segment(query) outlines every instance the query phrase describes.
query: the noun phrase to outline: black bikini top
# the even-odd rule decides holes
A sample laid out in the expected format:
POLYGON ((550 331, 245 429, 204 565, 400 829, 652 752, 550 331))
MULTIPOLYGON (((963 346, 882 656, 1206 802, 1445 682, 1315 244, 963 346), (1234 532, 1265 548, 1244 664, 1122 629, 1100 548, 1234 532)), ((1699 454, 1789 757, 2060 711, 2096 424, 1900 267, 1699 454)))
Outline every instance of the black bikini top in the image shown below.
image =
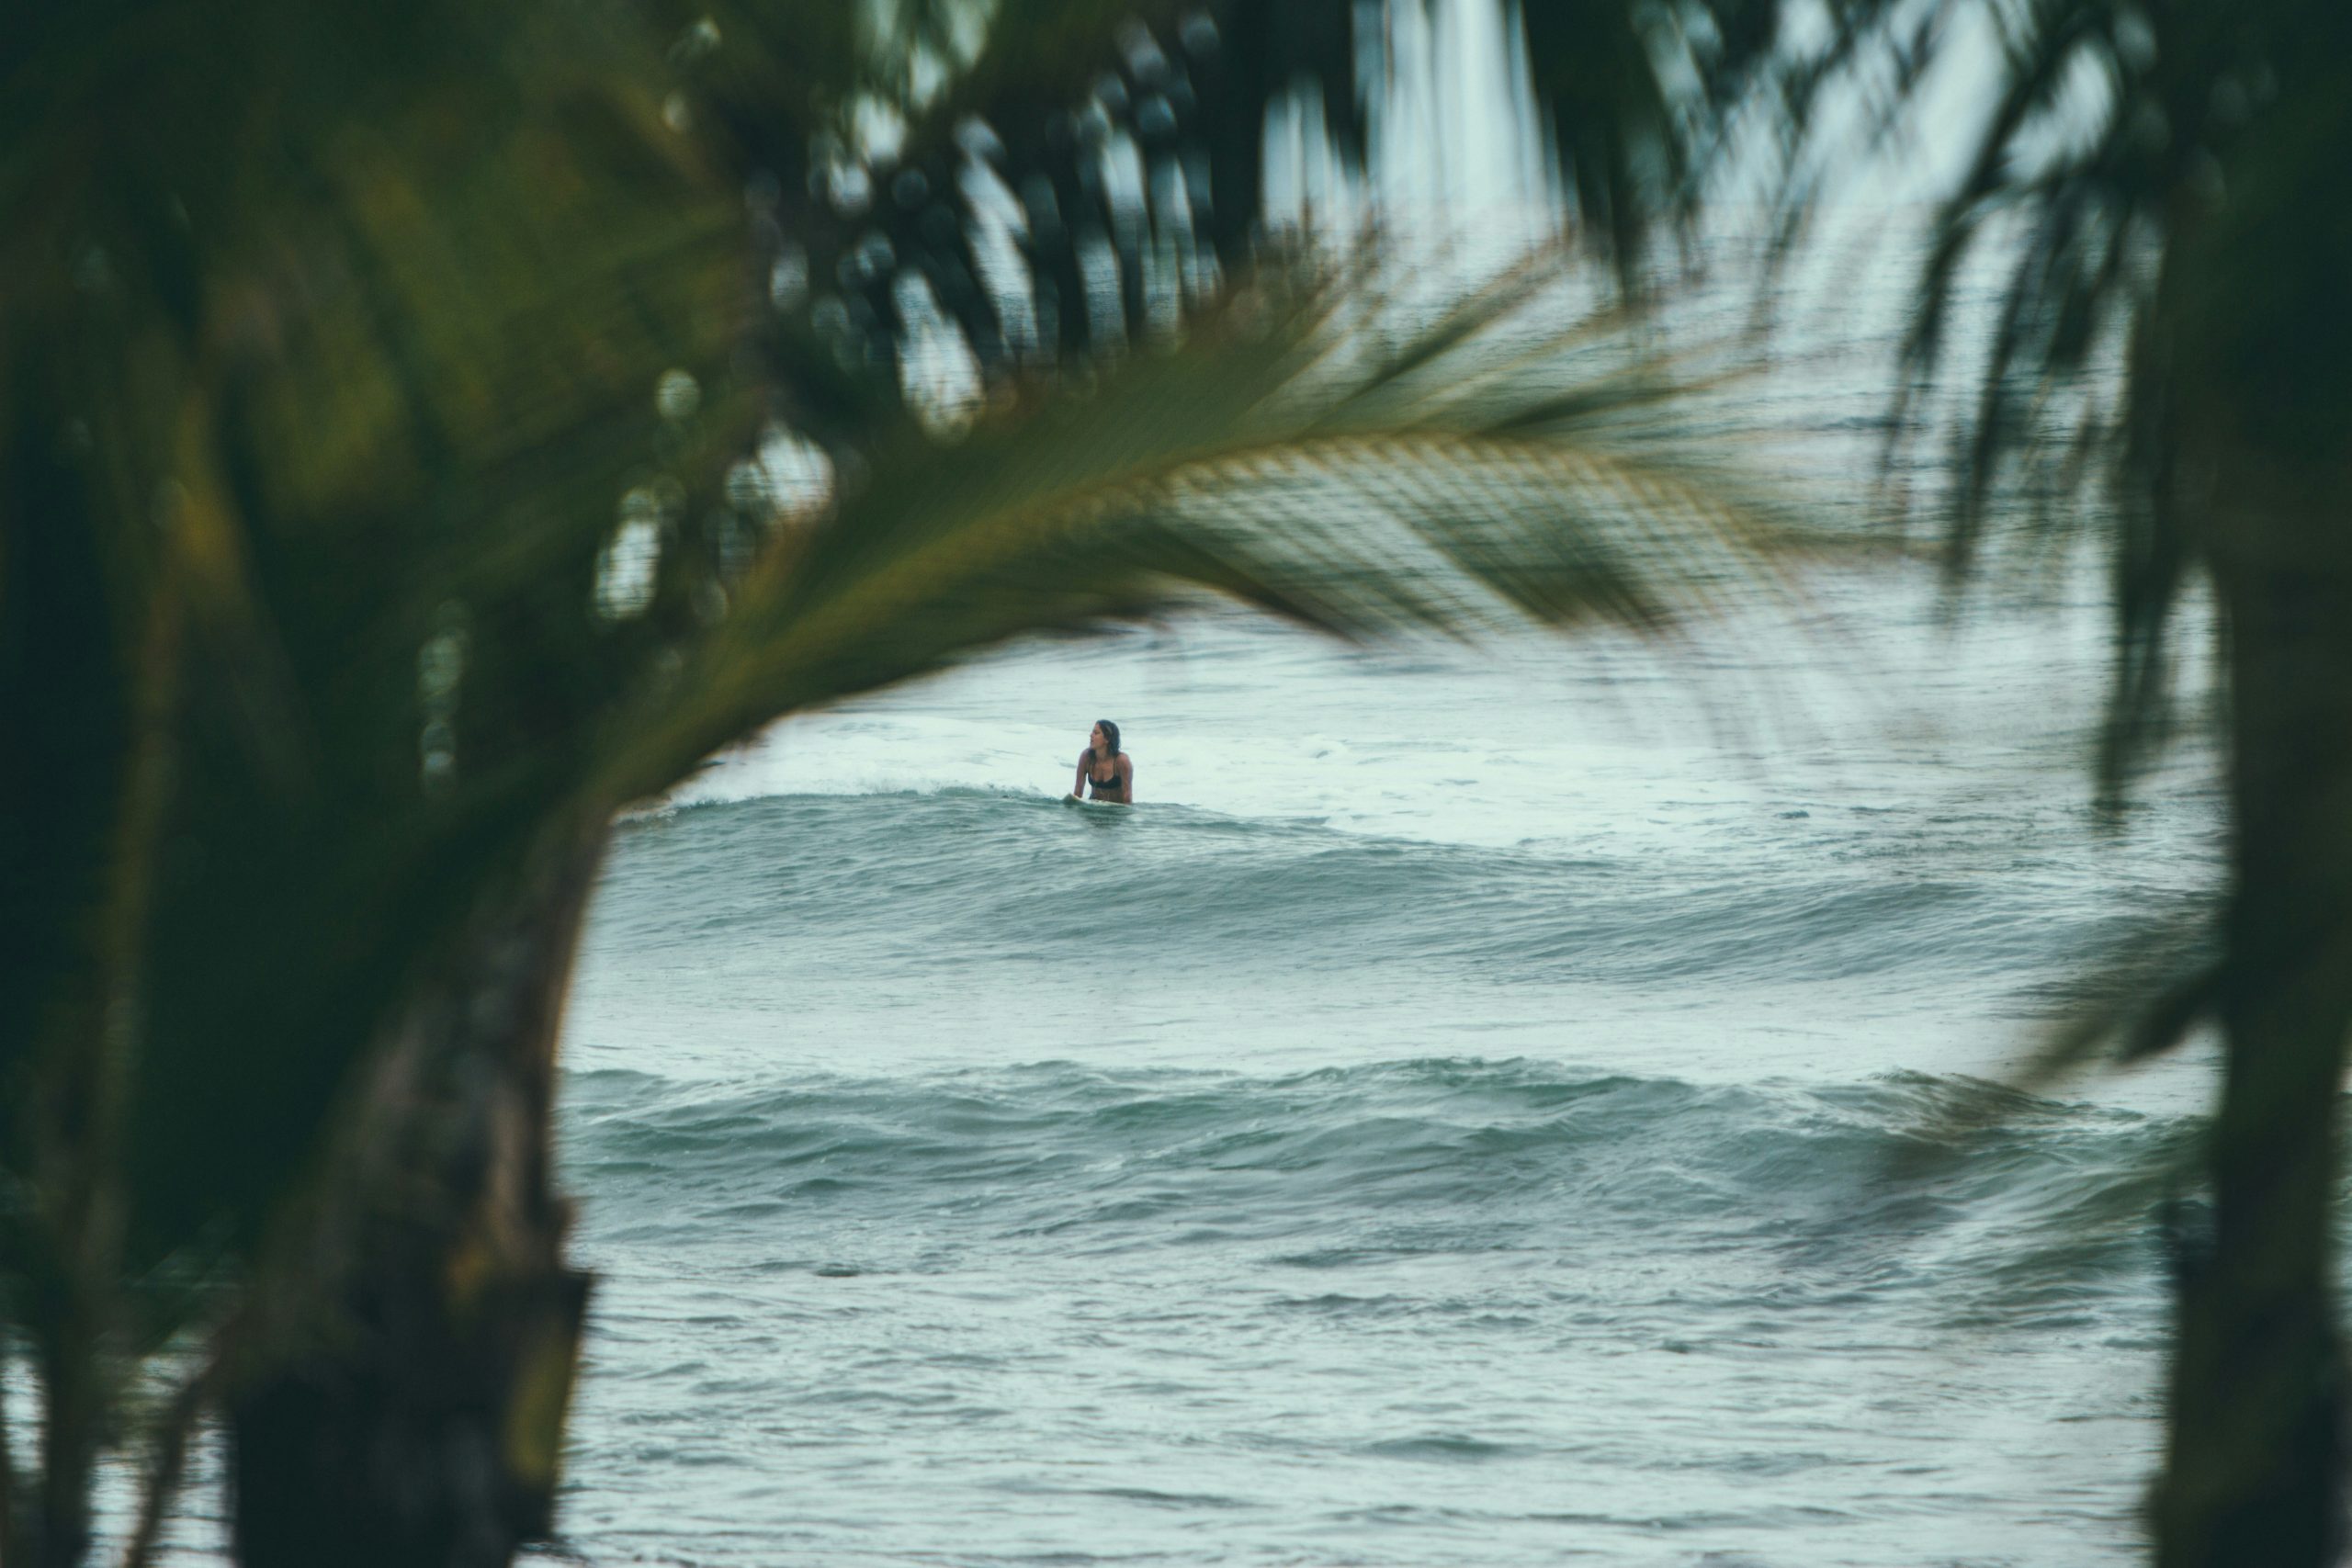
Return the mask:
POLYGON ((1101 798, 1106 794, 1124 794, 1124 784, 1116 770, 1117 756, 1125 753, 1118 753, 1112 760, 1113 773, 1109 780, 1095 777, 1093 758, 1090 757, 1086 772, 1087 780, 1091 787, 1091 798, 1101 798))

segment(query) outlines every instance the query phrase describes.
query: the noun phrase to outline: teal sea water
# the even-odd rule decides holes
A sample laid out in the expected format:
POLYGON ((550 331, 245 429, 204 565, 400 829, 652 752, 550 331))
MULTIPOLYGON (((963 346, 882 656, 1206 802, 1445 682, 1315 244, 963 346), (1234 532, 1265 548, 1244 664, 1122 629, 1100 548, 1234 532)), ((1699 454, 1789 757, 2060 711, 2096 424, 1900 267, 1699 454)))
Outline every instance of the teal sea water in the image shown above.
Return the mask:
POLYGON ((1935 1156, 2031 1039, 2031 1021, 2113 944, 2191 911, 2218 872, 2218 800, 2198 754, 2150 783, 2117 833, 2096 833, 2082 759, 2099 690, 2099 623, 2087 600, 1973 619, 1945 637, 1928 585, 1872 572, 1813 584, 1804 604, 1665 656, 1609 641, 1350 654, 1238 617, 1024 649, 909 692, 789 725, 624 829, 599 898, 568 1031, 562 1160, 599 1287, 563 1523, 571 1559, 609 1563, 1971 1564, 2129 1562, 2155 1446, 2166 1294, 2156 1217, 2205 1090, 2198 1052, 2139 1077, 1993 1098, 2001 1116, 1958 1159, 1935 1156), (1143 804, 1125 815, 1059 804, 1089 722, 1121 721, 1143 804))

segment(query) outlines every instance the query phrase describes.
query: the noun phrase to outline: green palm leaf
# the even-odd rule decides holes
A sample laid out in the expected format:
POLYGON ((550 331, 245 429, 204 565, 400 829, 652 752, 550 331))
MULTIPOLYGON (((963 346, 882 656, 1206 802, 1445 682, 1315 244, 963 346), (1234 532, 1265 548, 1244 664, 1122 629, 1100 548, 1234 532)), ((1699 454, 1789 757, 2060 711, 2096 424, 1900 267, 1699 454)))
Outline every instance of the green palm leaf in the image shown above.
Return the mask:
POLYGON ((771 718, 920 674, 1016 637, 1179 607, 1213 592, 1357 640, 1416 630, 1467 635, 1526 622, 1565 627, 1597 622, 1664 632, 1720 596, 1753 591, 1804 536, 1786 508, 1732 480, 1663 389, 1676 367, 1640 353, 1627 321, 1555 324, 1554 296, 1538 288, 1491 289, 1423 330, 1371 346, 1317 288, 1295 282, 1254 291, 1201 323, 1177 350, 1142 357, 945 446, 911 434, 875 456, 872 479, 816 526, 779 540, 707 644, 613 731, 613 799, 660 790, 713 750, 771 718))

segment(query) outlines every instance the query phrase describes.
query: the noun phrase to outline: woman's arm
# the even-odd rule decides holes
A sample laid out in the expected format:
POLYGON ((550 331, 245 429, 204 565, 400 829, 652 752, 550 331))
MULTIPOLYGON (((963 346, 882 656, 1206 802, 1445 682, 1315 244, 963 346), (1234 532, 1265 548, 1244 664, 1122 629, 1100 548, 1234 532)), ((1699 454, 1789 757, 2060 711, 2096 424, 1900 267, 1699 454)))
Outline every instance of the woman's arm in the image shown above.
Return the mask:
POLYGON ((1120 782, 1122 803, 1133 805, 1135 800, 1133 775, 1134 772, 1132 761, 1123 752, 1117 761, 1116 768, 1120 782))
POLYGON ((1077 764, 1077 774, 1071 793, 1073 798, 1084 799, 1091 756, 1091 751, 1082 751, 1077 764))

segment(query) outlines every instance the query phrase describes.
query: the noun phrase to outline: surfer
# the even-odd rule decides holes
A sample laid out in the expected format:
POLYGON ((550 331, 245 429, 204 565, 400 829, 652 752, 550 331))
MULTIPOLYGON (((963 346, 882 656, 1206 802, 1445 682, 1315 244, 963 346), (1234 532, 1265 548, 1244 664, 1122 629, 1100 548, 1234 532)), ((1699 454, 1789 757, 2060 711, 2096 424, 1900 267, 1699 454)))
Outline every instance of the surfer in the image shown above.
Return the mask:
POLYGON ((1133 767, 1131 760, 1120 749, 1120 730, 1115 723, 1106 719, 1097 721, 1091 731, 1088 748, 1077 761, 1077 777, 1070 797, 1086 798, 1085 790, 1091 785, 1091 799, 1100 802, 1133 804, 1133 767))

